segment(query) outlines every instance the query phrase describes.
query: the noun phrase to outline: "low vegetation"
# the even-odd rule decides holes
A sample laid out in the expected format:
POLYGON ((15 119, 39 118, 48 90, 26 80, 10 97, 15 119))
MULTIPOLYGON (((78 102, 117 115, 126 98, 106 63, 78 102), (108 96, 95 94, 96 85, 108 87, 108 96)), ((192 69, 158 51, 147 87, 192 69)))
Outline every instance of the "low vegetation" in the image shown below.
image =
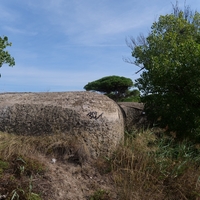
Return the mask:
MULTIPOLYGON (((50 199, 51 195, 51 185, 46 186, 45 174, 48 174, 48 166, 45 158, 55 158, 58 160, 70 154, 76 153, 78 147, 79 141, 60 134, 51 136, 21 136, 10 134, 4 133, 0 133, 0 199, 13 200, 33 200, 50 199)), ((74 162, 80 162, 78 156, 74 162)), ((67 156, 73 160, 72 156, 67 156)))
POLYGON ((111 200, 110 195, 109 197, 109 192, 108 192, 104 190, 100 189, 96 191, 95 191, 93 195, 91 195, 90 200, 111 200))
MULTIPOLYGON (((117 194, 117 199, 121 200, 160 199, 158 200, 175 199, 200 199, 200 149, 199 144, 194 144, 187 140, 178 141, 172 136, 167 136, 163 134, 162 130, 153 129, 138 131, 130 133, 126 133, 124 142, 113 155, 113 158, 100 158, 92 165, 102 176, 109 175, 115 184, 115 191, 117 194)), ((65 155, 74 148, 76 148, 77 142, 63 136, 64 135, 32 137, 34 136, 20 136, 4 133, 0 133, 0 199, 13 200, 21 199, 24 200, 40 200, 49 198, 44 193, 45 189, 41 186, 45 184, 44 176, 48 173, 48 168, 42 157, 43 156, 56 158, 62 160, 62 156, 65 155)), ((97 188, 89 197, 90 200, 104 200, 112 199, 111 191, 101 188, 97 188)), ((51 190, 50 184, 47 189, 51 190)))
POLYGON ((136 132, 131 134, 126 134, 125 143, 118 150, 115 154, 112 160, 112 170, 115 181, 119 191, 120 199, 128 200, 133 199, 137 200, 142 199, 166 199, 200 199, 200 151, 199 146, 188 141, 177 142, 172 136, 163 136, 161 131, 149 130, 147 131, 136 132))

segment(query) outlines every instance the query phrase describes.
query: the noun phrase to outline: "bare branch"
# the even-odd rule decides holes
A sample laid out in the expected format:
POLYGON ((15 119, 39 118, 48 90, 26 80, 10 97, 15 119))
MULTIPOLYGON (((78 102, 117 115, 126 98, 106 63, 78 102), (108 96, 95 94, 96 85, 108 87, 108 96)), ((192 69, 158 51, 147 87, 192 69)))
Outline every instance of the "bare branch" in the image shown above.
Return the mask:
POLYGON ((147 43, 146 38, 141 32, 140 34, 137 38, 138 44, 142 46, 147 46, 147 43))
POLYGON ((173 15, 176 17, 180 17, 178 16, 182 13, 185 20, 189 22, 190 24, 192 20, 192 17, 194 14, 189 5, 188 7, 186 4, 186 0, 184 3, 184 9, 181 9, 178 4, 178 1, 176 1, 176 4, 172 4, 173 11, 173 15))
POLYGON ((179 5, 178 7, 178 2, 177 0, 175 5, 172 3, 173 12, 174 16, 178 17, 178 16, 180 12, 179 5))
MULTIPOLYGON (((136 38, 138 39, 136 39, 131 36, 127 39, 127 37, 125 40, 128 47, 133 51, 134 51, 136 47, 141 46, 147 46, 148 44, 146 40, 146 38, 142 33, 136 38)), ((139 70, 134 74, 136 74, 143 70, 144 69, 146 68, 142 65, 142 66, 129 58, 125 57, 122 58, 124 62, 131 64, 133 64, 140 68, 140 70, 139 70)))
POLYGON ((137 64, 129 58, 127 58, 123 57, 123 59, 122 57, 123 61, 129 64, 133 64, 141 69, 134 73, 136 74, 143 70, 144 69, 146 68, 142 65, 141 67, 139 64, 137 64))
POLYGON ((146 46, 148 45, 146 39, 146 38, 141 32, 140 35, 136 38, 138 39, 133 38, 131 35, 128 40, 127 37, 125 40, 128 47, 133 51, 135 48, 135 47, 140 46, 146 46))
POLYGON ((144 67, 140 67, 142 68, 135 73, 136 74, 143 70, 144 69, 146 68, 143 66, 144 67))
POLYGON ((131 64, 135 64, 136 63, 129 58, 125 57, 124 57, 122 58, 124 62, 131 64))
POLYGON ((137 42, 136 41, 133 37, 129 37, 129 41, 127 38, 125 39, 126 43, 127 46, 133 51, 136 46, 137 46, 137 42))

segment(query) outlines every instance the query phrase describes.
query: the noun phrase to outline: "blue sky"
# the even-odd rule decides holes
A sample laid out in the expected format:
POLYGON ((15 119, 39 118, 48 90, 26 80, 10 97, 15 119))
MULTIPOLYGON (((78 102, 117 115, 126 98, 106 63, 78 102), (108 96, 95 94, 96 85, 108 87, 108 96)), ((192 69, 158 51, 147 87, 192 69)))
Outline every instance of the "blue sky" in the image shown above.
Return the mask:
MULTIPOLYGON (((0 11, 1 15, 0 22, 0 36, 8 36, 10 42, 12 42, 12 47, 6 48, 15 59, 16 63, 15 67, 9 67, 4 64, 0 70, 1 75, 0 82, 0 92, 33 92, 76 91, 84 91, 83 87, 89 82, 96 80, 105 76, 115 75, 128 77, 134 81, 139 75, 134 74, 139 68, 123 61, 123 57, 131 57, 131 51, 126 44, 125 39, 131 36, 136 37, 141 33, 147 35, 153 22, 161 15, 169 14, 172 10, 172 3, 175 4, 175 0, 124 0, 122 1, 106 0, 24 0, 2 0, 0 4, 0 11)), ((200 0, 187 0, 186 3, 194 10, 200 11, 200 0)), ((183 8, 185 0, 179 0, 179 5, 183 8)))

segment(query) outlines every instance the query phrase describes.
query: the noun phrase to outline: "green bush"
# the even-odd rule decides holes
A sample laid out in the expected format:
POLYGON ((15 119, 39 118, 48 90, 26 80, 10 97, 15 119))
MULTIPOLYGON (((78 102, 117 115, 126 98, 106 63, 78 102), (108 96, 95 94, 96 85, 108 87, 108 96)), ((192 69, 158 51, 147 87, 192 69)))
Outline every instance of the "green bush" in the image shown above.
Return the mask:
POLYGON ((143 69, 140 78, 136 79, 136 85, 142 93, 141 101, 145 103, 145 111, 149 119, 154 123, 161 127, 168 127, 168 131, 175 131, 178 138, 184 138, 189 137, 195 140, 200 139, 200 89, 200 80, 199 82, 200 73, 200 13, 191 11, 189 7, 187 7, 183 10, 176 4, 173 8, 173 12, 169 14, 160 16, 158 20, 153 23, 151 27, 151 31, 146 38, 142 36, 139 37, 138 41, 132 39, 129 46, 132 47, 132 56, 135 57, 135 64, 143 69))

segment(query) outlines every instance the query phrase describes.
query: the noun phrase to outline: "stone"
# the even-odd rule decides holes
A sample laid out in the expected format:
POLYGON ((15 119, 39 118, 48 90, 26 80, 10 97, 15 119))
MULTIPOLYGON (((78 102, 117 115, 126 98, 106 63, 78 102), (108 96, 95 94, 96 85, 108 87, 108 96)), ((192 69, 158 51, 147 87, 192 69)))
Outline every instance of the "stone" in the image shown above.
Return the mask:
POLYGON ((146 116, 144 112, 144 105, 143 103, 131 102, 118 102, 118 104, 120 107, 124 115, 125 127, 125 131, 130 132, 136 129, 144 128, 148 127, 149 123, 147 121, 146 116))
POLYGON ((87 147, 92 158, 96 158, 99 156, 110 156, 112 153, 123 139, 124 133, 124 121, 122 112, 117 103, 104 95, 92 92, 45 92, 43 93, 4 93, 0 94, 0 131, 22 135, 32 135, 36 136, 43 135, 63 134, 70 135, 75 138, 79 138, 87 147))

